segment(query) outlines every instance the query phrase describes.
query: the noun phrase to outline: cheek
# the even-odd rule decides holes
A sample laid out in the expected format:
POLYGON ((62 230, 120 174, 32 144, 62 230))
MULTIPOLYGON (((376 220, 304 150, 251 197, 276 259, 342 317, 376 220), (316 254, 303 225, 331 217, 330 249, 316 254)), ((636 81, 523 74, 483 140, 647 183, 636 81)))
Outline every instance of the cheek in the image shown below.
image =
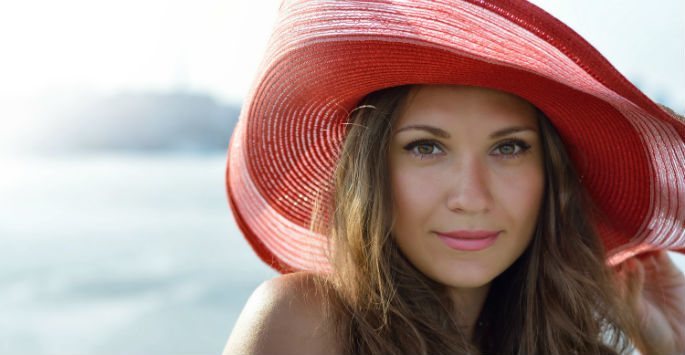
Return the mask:
POLYGON ((514 218, 531 223, 535 222, 537 218, 544 191, 544 178, 542 169, 538 168, 533 168, 520 171, 514 175, 498 180, 498 189, 501 202, 514 218))
POLYGON ((423 216, 428 215, 435 206, 440 188, 438 189, 439 181, 434 174, 432 174, 427 170, 405 169, 400 173, 391 173, 391 191, 394 201, 394 208, 400 224, 410 219, 415 220, 423 216))
POLYGON ((399 221, 404 220, 404 216, 412 216, 413 214, 411 211, 413 205, 412 201, 416 200, 417 196, 417 192, 415 188, 417 181, 415 177, 410 174, 396 174, 391 175, 391 191, 394 202, 394 211, 399 221))

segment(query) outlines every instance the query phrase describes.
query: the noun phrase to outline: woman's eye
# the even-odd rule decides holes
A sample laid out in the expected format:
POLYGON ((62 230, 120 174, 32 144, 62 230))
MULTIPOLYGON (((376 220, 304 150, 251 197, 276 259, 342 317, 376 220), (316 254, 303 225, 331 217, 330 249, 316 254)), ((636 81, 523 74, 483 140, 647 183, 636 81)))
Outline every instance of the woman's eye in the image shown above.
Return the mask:
POLYGON ((525 153, 530 149, 530 145, 520 140, 512 140, 503 143, 497 146, 495 150, 499 150, 499 154, 494 154, 500 156, 505 159, 515 158, 525 153))
MULTIPOLYGON (((528 151, 532 146, 521 140, 510 140, 499 144, 495 149, 494 155, 502 159, 512 159, 520 157, 528 151)), ((421 159, 430 158, 443 154, 444 152, 438 143, 431 141, 417 141, 408 144, 403 148, 407 151, 421 159)))
POLYGON ((418 142, 413 142, 405 146, 404 149, 408 151, 412 154, 417 156, 422 159, 425 157, 429 157, 437 155, 443 152, 442 150, 436 143, 427 141, 416 141, 418 142))

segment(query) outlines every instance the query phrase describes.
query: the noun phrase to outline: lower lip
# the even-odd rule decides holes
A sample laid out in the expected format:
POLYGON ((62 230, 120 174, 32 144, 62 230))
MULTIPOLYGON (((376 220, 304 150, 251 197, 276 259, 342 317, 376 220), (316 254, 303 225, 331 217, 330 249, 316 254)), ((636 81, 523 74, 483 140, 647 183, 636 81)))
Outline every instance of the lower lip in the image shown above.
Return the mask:
POLYGON ((468 239, 448 237, 441 235, 437 236, 449 247, 456 250, 467 251, 477 251, 485 249, 494 244, 497 238, 497 235, 491 237, 475 239, 468 239))

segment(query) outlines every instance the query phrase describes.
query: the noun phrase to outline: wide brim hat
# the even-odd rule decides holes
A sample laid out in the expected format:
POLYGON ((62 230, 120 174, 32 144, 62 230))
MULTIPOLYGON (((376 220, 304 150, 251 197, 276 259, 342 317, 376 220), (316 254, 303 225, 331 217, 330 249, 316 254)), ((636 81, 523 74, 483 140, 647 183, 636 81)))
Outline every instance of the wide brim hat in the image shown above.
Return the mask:
POLYGON ((236 222, 260 259, 282 273, 298 270, 330 271, 328 236, 310 228, 314 207, 331 205, 333 172, 348 128, 348 115, 366 94, 384 88, 409 84, 448 84, 480 86, 509 92, 528 100, 546 114, 561 136, 583 183, 600 212, 596 227, 604 243, 611 264, 616 264, 634 255, 657 249, 685 251, 685 121, 655 103, 621 75, 597 50, 566 25, 534 5, 524 1, 452 0, 448 1, 398 0, 368 1, 283 1, 274 31, 254 83, 244 103, 230 142, 226 175, 228 197, 236 222))

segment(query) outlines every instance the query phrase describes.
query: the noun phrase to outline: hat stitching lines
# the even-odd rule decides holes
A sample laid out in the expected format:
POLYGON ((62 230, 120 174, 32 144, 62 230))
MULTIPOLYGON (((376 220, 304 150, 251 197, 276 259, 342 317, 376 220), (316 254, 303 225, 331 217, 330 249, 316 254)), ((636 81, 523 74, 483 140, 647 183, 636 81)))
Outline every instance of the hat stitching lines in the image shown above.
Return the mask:
MULTIPOLYGON (((245 162, 244 155, 240 145, 234 145, 232 154, 237 157, 236 164, 229 172, 231 180, 233 180, 232 186, 242 186, 246 189, 233 189, 234 194, 245 217, 245 221, 257 235, 264 236, 260 241, 271 250, 279 250, 283 252, 277 256, 280 262, 295 268, 315 270, 325 266, 327 260, 321 247, 319 236, 286 220, 282 215, 274 211, 255 187, 246 169, 242 166, 245 162), (293 243, 284 243, 278 236, 289 235, 294 237, 293 243)), ((241 125, 235 129, 243 129, 241 125)))
POLYGON ((651 161, 653 170, 650 189, 650 205, 649 212, 632 241, 623 245, 610 253, 610 262, 615 265, 637 253, 646 250, 638 248, 632 252, 624 252, 641 244, 650 243, 663 247, 675 245, 679 241, 685 240, 685 229, 677 230, 678 224, 685 220, 685 204, 678 205, 678 199, 663 200, 662 194, 655 194, 656 184, 674 192, 667 195, 672 196, 681 196, 680 201, 685 201, 685 171, 685 167, 672 164, 675 159, 669 159, 675 156, 676 160, 685 161, 685 142, 679 142, 679 136, 673 127, 663 122, 646 119, 647 114, 643 112, 630 103, 624 103, 625 107, 617 107, 642 134, 641 136, 645 141, 645 146, 653 158, 651 161), (667 140, 669 144, 659 144, 659 139, 667 140), (663 163, 668 162, 669 166, 663 163))
MULTIPOLYGON (((604 77, 598 77, 591 71, 586 62, 580 60, 581 56, 570 56, 574 53, 562 46, 556 45, 551 41, 555 38, 537 30, 537 24, 529 24, 526 28, 527 35, 520 36, 518 28, 508 29, 504 27, 493 26, 493 31, 481 30, 491 40, 463 42, 463 44, 478 47, 471 53, 467 51, 460 51, 450 48, 450 42, 438 43, 427 43, 431 41, 436 42, 451 38, 447 32, 442 38, 433 32, 426 31, 423 38, 420 34, 408 33, 415 37, 411 39, 392 37, 381 38, 387 42, 395 42, 419 44, 425 47, 434 47, 449 51, 458 55, 474 58, 480 61, 495 63, 499 65, 527 71, 536 75, 543 75, 593 96, 601 98, 618 110, 635 129, 639 133, 645 144, 642 148, 648 156, 657 161, 651 161, 653 172, 650 176, 651 182, 649 191, 651 203, 647 212, 641 220, 639 232, 633 242, 639 244, 647 241, 640 241, 640 235, 651 238, 658 243, 668 243, 672 240, 683 239, 685 231, 678 232, 678 219, 682 220, 685 209, 678 205, 678 196, 682 196, 685 189, 683 180, 678 180, 679 176, 683 176, 683 167, 677 165, 674 161, 682 161, 685 150, 679 140, 678 134, 685 132, 683 128, 673 126, 663 122, 649 122, 654 117, 646 112, 651 106, 639 107, 617 93, 607 87, 609 85, 617 86, 616 82, 623 85, 624 78, 610 70, 604 77), (661 194, 655 195, 655 189, 661 185, 665 189, 664 193, 675 192, 673 199, 665 200, 661 194), (517 42, 505 40, 511 36, 520 37, 521 44, 525 43, 525 47, 519 47, 517 42), (503 63, 496 57, 506 55, 511 53, 511 57, 507 58, 512 63, 503 63), (669 143, 676 143, 670 147, 660 145, 660 139, 666 139, 669 143), (538 51, 535 55, 524 55, 532 51, 538 51), (609 75, 613 76, 608 83, 604 81, 609 75), (662 162, 665 157, 670 157, 672 161, 662 162), (526 47, 527 51, 520 50, 526 47), (538 60, 537 58, 548 58, 538 60)), ((271 60, 268 64, 272 71, 282 70, 280 59, 285 58, 287 54, 300 48, 311 48, 316 44, 340 40, 344 41, 381 40, 380 36, 372 35, 361 35, 348 32, 348 28, 326 28, 325 24, 321 24, 317 27, 313 26, 304 32, 280 36, 276 35, 272 42, 282 45, 269 47, 272 55, 271 60), (341 36, 335 38, 327 37, 333 33, 341 36)), ((339 147, 335 145, 342 142, 342 133, 339 138, 320 141, 321 146, 326 148, 317 148, 312 152, 304 149, 300 160, 293 162, 292 158, 282 166, 296 167, 298 171, 282 171, 274 168, 271 164, 280 162, 278 155, 274 156, 273 146, 257 156, 266 167, 262 166, 262 170, 248 171, 247 178, 252 177, 257 185, 251 186, 257 191, 262 191, 264 183, 270 190, 274 185, 269 181, 261 181, 268 176, 259 174, 268 171, 271 176, 299 176, 320 170, 314 167, 318 162, 309 160, 321 152, 329 153, 335 158, 339 147), (312 169, 306 168, 307 164, 311 165, 312 169)), ((285 119, 289 120, 285 127, 278 126, 279 122, 274 123, 274 129, 282 128, 286 137, 297 138, 290 142, 297 147, 304 145, 315 145, 320 143, 311 143, 311 135, 315 134, 316 120, 328 119, 331 123, 328 129, 344 133, 341 122, 335 122, 339 117, 344 117, 332 108, 316 102, 308 102, 306 109, 302 108, 300 112, 313 112, 307 115, 301 126, 297 126, 292 116, 286 117, 276 116, 278 120, 285 119)), ((292 221, 305 219, 303 214, 291 206, 283 211, 276 210, 272 213, 284 213, 283 224, 297 225, 292 221), (297 217, 292 219, 286 216, 297 217)), ((298 73, 304 76, 309 75, 327 75, 331 73, 309 73, 305 70, 307 62, 300 68, 292 67, 292 70, 304 70, 298 73)), ((294 179, 283 182, 286 189, 293 191, 300 187, 294 179)), ((285 102, 293 102, 284 98, 283 101, 275 101, 270 103, 272 111, 285 102)), ((591 53, 591 60, 598 61, 605 65, 609 65, 594 57, 594 49, 588 46, 587 50, 591 53)), ((482 25, 483 18, 474 18, 472 24, 475 28, 482 25)), ((376 89, 380 88, 381 83, 372 85, 369 79, 364 85, 370 89, 375 85, 376 89)), ((348 102, 344 99, 334 105, 350 107, 348 102)), ((634 94, 630 91, 627 97, 635 97, 641 100, 640 93, 634 94)), ((326 77, 309 77, 314 81, 330 79, 326 77)), ((277 84, 286 87, 293 83, 282 82, 277 84)), ((259 87, 260 93, 265 94, 265 87, 259 87)), ((629 91, 620 85, 616 90, 629 91)), ((606 180, 603 184, 613 184, 612 180, 606 180)), ((480 8, 477 14, 488 13, 480 8)), ((276 132, 269 129, 268 133, 275 136, 276 132)), ((306 189, 307 194, 316 193, 310 189, 306 189)), ((297 203, 299 209, 307 207, 297 203)), ((375 29, 382 29, 384 26, 376 26, 375 29)), ((297 22, 293 20, 292 25, 297 26, 297 22)), ((630 211, 631 206, 627 206, 625 210, 630 211)), ((627 163, 624 167, 631 166, 632 163, 627 163)), ((359 75, 363 77, 364 73, 362 70, 359 75)), ((262 83, 268 82, 262 77, 262 83)), ((590 106, 585 110, 590 113, 590 106)), ((253 223, 261 223, 258 219, 253 223)), ((512 18, 505 17, 509 22, 512 18)), ((571 41, 576 40, 570 35, 571 41)), ((486 26, 489 20, 484 20, 486 26)), ((283 112, 290 110, 286 107, 283 112)), ((360 77, 354 79, 362 81, 360 77)), ((248 165, 253 160, 248 160, 248 165)), ((263 195, 264 199, 270 198, 263 195)), ((315 186, 316 182, 309 186, 315 186)))

